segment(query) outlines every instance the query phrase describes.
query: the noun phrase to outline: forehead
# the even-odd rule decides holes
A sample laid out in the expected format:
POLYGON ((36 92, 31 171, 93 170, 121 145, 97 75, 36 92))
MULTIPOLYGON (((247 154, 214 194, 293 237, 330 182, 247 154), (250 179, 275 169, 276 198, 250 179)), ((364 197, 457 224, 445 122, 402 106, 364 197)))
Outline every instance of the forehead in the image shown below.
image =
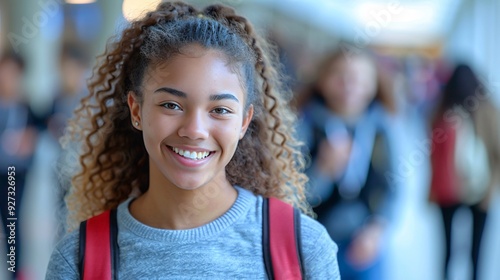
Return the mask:
POLYGON ((358 54, 356 55, 348 55, 342 56, 332 60, 330 64, 330 67, 350 67, 348 66, 355 67, 373 67, 374 65, 373 61, 369 58, 363 55, 358 54))
POLYGON ((369 77, 376 75, 376 67, 373 61, 367 57, 356 55, 358 56, 345 57, 339 58, 332 61, 331 62, 323 76, 323 78, 327 78, 331 75, 344 74, 354 74, 361 75, 369 77))
POLYGON ((217 91, 228 90, 245 92, 238 65, 230 63, 228 58, 223 52, 212 49, 206 49, 200 46, 195 45, 184 48, 181 53, 175 55, 163 62, 155 64, 151 64, 146 70, 143 81, 143 88, 147 90, 156 87, 169 85, 184 89, 189 93, 189 88, 193 91, 198 91, 202 88, 213 91, 217 91))

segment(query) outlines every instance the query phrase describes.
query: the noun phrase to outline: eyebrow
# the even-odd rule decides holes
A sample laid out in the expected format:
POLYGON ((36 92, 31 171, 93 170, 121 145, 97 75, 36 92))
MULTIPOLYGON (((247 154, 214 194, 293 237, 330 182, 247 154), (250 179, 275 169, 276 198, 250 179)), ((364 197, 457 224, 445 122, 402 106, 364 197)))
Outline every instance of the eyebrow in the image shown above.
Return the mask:
POLYGON ((164 93, 168 93, 175 96, 183 98, 187 98, 187 94, 181 91, 171 88, 166 87, 162 87, 154 91, 154 93, 159 93, 163 92, 164 93))
MULTIPOLYGON (((183 98, 187 98, 187 94, 186 93, 172 88, 167 87, 163 87, 154 91, 154 93, 166 93, 179 97, 183 98)), ((235 96, 233 94, 227 93, 220 93, 222 94, 218 94, 210 95, 209 100, 212 101, 226 100, 225 99, 233 100, 239 103, 239 99, 235 96)))
POLYGON ((232 94, 227 93, 224 93, 220 94, 210 95, 209 100, 211 101, 215 101, 227 99, 233 100, 239 103, 239 101, 237 97, 232 94))

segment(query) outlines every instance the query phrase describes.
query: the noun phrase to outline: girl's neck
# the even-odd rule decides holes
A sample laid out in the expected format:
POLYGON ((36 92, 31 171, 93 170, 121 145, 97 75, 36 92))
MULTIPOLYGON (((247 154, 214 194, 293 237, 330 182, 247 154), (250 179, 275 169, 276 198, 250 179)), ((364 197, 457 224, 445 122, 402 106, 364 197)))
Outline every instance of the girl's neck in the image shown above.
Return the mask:
POLYGON ((187 190, 181 189, 175 186, 160 186, 150 185, 148 191, 133 201, 130 206, 130 211, 133 217, 142 223, 155 228, 172 229, 177 230, 194 228, 202 226, 216 219, 230 209, 237 197, 237 190, 227 182, 213 182, 194 190, 187 190))

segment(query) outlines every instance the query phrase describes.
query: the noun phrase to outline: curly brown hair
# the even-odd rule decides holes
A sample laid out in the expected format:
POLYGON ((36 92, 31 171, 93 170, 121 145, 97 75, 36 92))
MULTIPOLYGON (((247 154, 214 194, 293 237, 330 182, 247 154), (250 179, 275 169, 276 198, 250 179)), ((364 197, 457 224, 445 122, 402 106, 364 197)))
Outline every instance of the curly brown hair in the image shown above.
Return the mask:
POLYGON ((288 202, 311 215, 311 210, 305 199, 304 188, 307 178, 303 173, 304 160, 299 148, 300 144, 294 137, 295 116, 287 105, 291 96, 282 85, 275 50, 255 32, 248 20, 236 14, 232 8, 220 5, 211 5, 202 10, 181 2, 163 3, 140 19, 131 23, 121 34, 109 43, 104 54, 100 56, 89 84, 89 95, 81 100, 81 105, 75 112, 75 116, 70 122, 65 139, 74 143, 79 143, 78 170, 74 171, 71 189, 66 200, 69 211, 68 221, 71 229, 80 222, 103 211, 114 208, 128 197, 146 192, 149 184, 149 158, 144 145, 141 133, 132 127, 127 95, 130 90, 139 93, 146 67, 164 62, 190 44, 197 43, 207 48, 221 50, 241 71, 246 82, 247 104, 254 105, 254 116, 232 159, 226 167, 227 178, 231 184, 240 186, 264 197, 276 197, 288 202))

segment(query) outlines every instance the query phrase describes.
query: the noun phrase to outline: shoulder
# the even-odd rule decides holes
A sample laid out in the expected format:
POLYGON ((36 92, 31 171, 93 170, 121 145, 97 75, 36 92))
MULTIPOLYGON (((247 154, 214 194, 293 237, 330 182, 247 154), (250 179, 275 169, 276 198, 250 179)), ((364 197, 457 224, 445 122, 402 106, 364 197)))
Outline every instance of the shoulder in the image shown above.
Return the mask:
POLYGON ((303 253, 307 253, 318 249, 318 242, 327 245, 328 248, 331 249, 331 255, 335 255, 337 252, 337 246, 331 238, 328 233, 324 226, 317 221, 306 215, 301 214, 301 234, 303 250, 303 253))
POLYGON ((340 275, 338 267, 337 256, 338 247, 329 235, 324 226, 315 220, 301 213, 301 234, 302 256, 304 264, 305 275, 307 279, 340 279, 340 275))
POLYGON ((46 279, 78 279, 78 259, 79 247, 78 249, 79 241, 79 230, 75 230, 71 232, 66 234, 57 244, 55 248, 52 253, 47 270, 46 279))
MULTIPOLYGON (((300 216, 300 236, 298 240, 302 258, 302 264, 304 269, 305 279, 340 279, 337 256, 338 247, 329 235, 325 227, 317 221, 306 215, 301 213, 300 216)), ((259 201, 262 199, 259 195, 259 201)))

